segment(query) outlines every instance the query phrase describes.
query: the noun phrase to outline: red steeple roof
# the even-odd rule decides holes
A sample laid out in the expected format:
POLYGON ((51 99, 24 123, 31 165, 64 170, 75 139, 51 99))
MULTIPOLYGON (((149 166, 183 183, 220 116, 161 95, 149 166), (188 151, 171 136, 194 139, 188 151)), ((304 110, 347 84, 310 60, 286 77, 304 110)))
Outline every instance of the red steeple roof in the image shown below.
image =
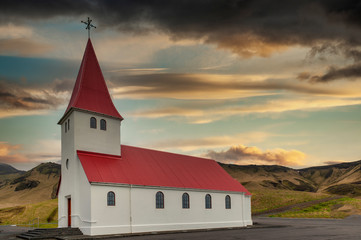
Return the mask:
POLYGON ((81 109, 103 114, 117 118, 123 120, 122 116, 119 114, 112 101, 101 70, 93 47, 90 39, 88 39, 87 45, 84 54, 83 58, 76 81, 69 104, 65 112, 64 116, 73 108, 81 109))

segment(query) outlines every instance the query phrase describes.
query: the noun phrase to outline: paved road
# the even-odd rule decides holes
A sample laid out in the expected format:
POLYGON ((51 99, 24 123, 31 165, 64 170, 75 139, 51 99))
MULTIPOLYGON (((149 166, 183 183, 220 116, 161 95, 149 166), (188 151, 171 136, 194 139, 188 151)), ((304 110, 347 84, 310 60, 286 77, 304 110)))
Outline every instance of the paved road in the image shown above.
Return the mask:
POLYGON ((3 240, 10 240, 15 239, 20 240, 16 238, 16 235, 20 234, 24 232, 27 232, 30 228, 21 227, 11 226, 7 226, 4 225, 0 226, 0 239, 3 240))
MULTIPOLYGON (((199 232, 177 233, 139 236, 116 238, 107 238, 105 239, 132 240, 217 240, 336 240, 361 240, 361 216, 352 216, 343 220, 327 219, 296 219, 274 218, 258 217, 253 219, 257 224, 250 228, 237 229, 233 230, 224 230, 199 232)), ((24 231, 24 229, 18 229, 0 226, 0 239, 13 239, 14 233, 24 231)))
POLYGON ((361 240, 361 216, 353 216, 343 220, 325 219, 296 219, 274 218, 254 218, 253 220, 259 224, 252 228, 245 229, 198 232, 157 235, 139 236, 121 238, 117 239, 122 240, 204 240, 284 240, 361 240))

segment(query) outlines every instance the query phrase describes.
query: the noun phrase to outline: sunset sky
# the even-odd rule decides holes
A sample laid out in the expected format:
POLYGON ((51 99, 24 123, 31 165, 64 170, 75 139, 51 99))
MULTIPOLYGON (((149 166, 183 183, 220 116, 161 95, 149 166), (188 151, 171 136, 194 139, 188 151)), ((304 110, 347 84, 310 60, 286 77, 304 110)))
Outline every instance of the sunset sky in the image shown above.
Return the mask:
POLYGON ((297 168, 361 160, 361 3, 357 1, 164 1, 88 1, 82 0, 32 1, 6 0, 0 2, 0 162, 7 163, 21 169, 28 169, 42 162, 60 161, 60 126, 56 123, 62 116, 68 103, 78 72, 88 36, 83 23, 89 15, 96 27, 91 33, 92 42, 115 105, 124 118, 121 129, 121 143, 130 145, 210 158, 221 162, 237 164, 276 164, 297 168))

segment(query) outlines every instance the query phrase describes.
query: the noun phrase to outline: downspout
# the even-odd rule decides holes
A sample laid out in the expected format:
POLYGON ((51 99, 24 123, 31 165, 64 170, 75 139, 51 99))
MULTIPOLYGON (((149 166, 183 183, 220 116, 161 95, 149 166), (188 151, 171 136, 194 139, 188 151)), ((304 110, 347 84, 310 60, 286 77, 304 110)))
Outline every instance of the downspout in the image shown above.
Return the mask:
POLYGON ((129 214, 130 220, 129 218, 130 228, 130 233, 134 232, 132 230, 132 200, 131 196, 132 192, 132 186, 130 183, 129 194, 129 214))

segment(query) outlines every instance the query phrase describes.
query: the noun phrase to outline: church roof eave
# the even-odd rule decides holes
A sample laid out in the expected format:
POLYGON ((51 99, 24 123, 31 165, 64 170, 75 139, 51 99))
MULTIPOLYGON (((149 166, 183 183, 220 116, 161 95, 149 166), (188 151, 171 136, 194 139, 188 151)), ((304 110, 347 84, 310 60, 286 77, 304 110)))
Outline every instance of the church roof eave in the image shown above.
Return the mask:
POLYGON ((71 113, 76 110, 82 112, 93 114, 101 116, 103 116, 115 119, 119 119, 121 121, 125 119, 122 117, 120 117, 120 118, 105 114, 97 112, 87 110, 73 107, 71 107, 62 117, 58 122, 57 124, 60 125, 64 122, 67 117, 70 116, 71 113))

